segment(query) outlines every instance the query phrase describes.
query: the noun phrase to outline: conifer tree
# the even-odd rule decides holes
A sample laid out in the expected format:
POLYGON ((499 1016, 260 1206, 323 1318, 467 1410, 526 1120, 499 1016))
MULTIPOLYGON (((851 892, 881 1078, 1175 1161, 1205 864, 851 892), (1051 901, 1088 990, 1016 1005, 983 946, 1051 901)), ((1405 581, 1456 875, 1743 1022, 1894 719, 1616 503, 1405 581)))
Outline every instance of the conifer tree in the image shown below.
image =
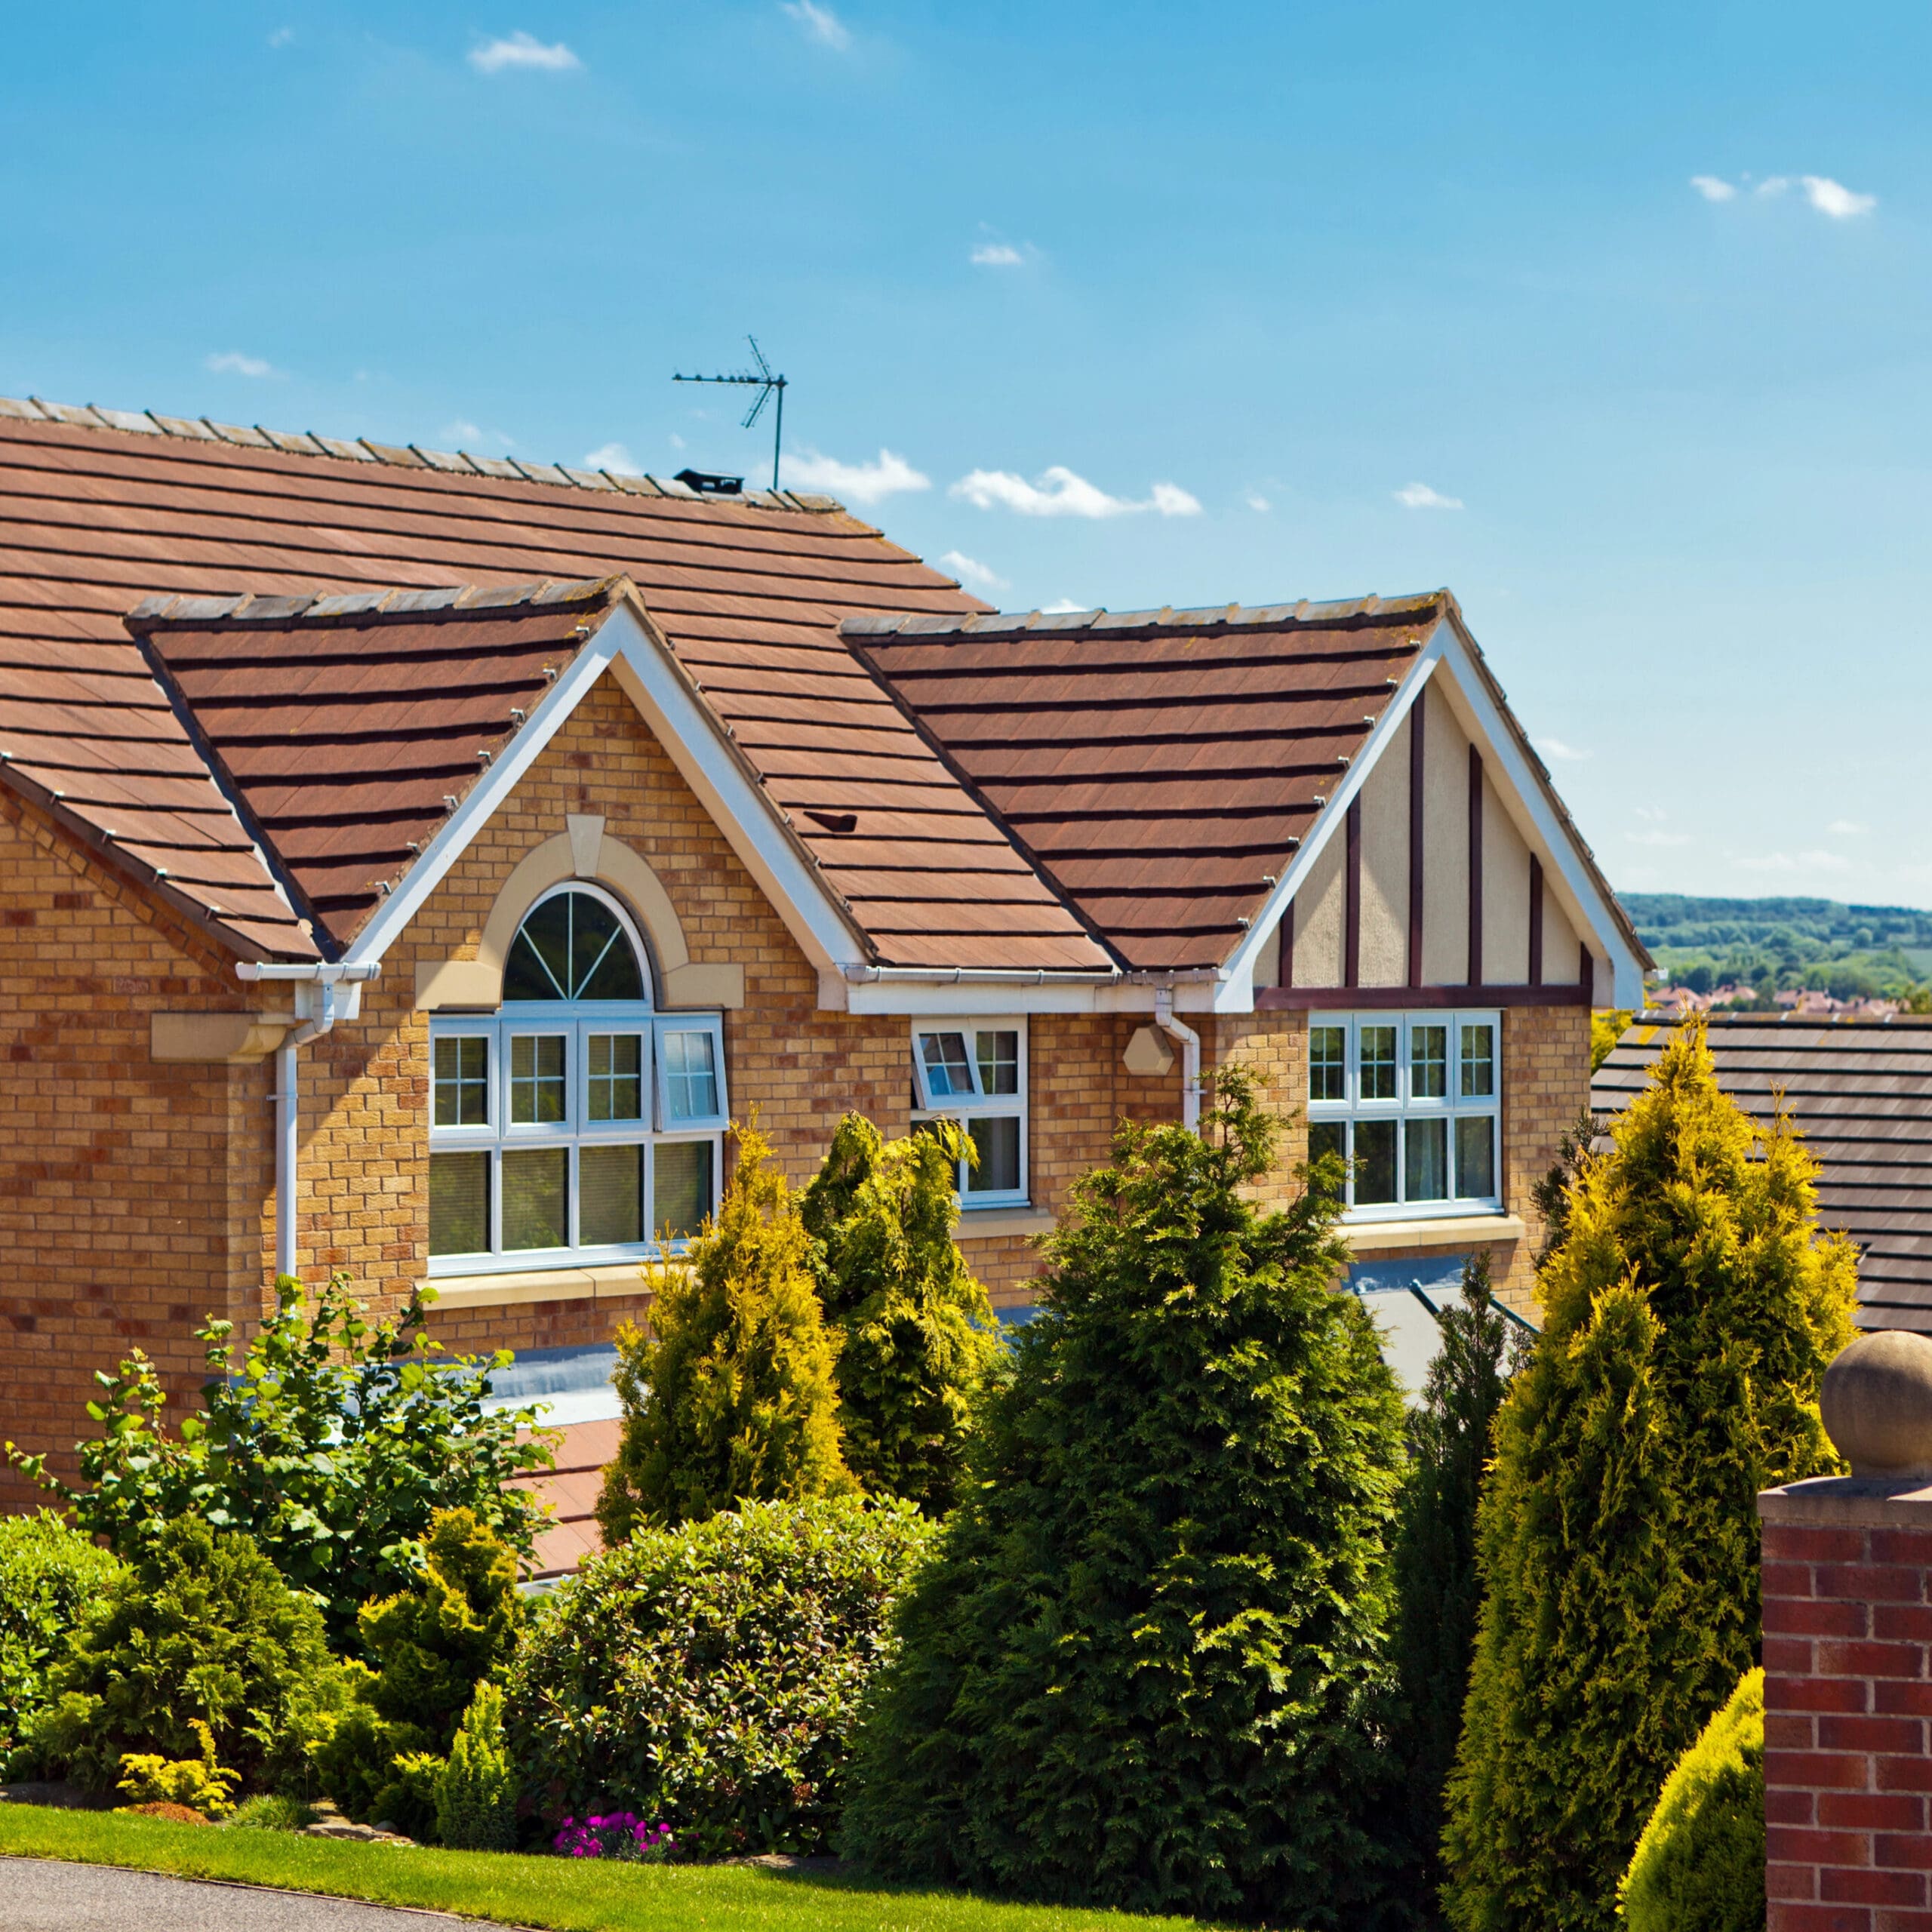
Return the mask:
POLYGON ((1226 1072, 1199 1137, 1178 1124, 1120 1126, 1111 1164, 1078 1183, 1074 1217, 1050 1241, 1041 1315, 1014 1338, 1011 1373, 994 1383, 973 1438, 960 1501, 900 1616, 902 1644, 863 1727, 846 1849, 883 1872, 1059 1901, 1256 1918, 1309 1928, 1369 1924, 1380 1879, 1377 1849, 1363 1820, 1379 1766, 1371 1721, 1387 1690, 1388 1545, 1403 1459, 1401 1401, 1361 1300, 1333 1287, 1348 1257, 1335 1238, 1333 1157, 1317 1170, 1323 1186, 1281 1214, 1260 1214, 1241 1189, 1270 1168, 1276 1131, 1238 1072, 1226 1072))
POLYGON ((1720 1091, 1701 1026, 1689 1026, 1660 1057, 1650 1085, 1614 1125, 1612 1151, 1583 1159, 1571 1191, 1567 1232, 1540 1276, 1546 1325, 1497 1417, 1496 1457, 1479 1513, 1484 1605, 1444 1839, 1447 1915, 1461 1932, 1611 1932, 1617 1887, 1666 1773, 1752 1660, 1759 1628, 1756 1492, 1837 1466, 1816 1408, 1823 1370, 1852 1334, 1855 1251, 1815 1227, 1815 1167, 1786 1117, 1756 1126, 1720 1091))
POLYGON ((901 1140, 889 1140, 865 1116, 849 1112, 841 1122, 821 1169, 801 1198, 801 1220, 814 1240, 820 1300, 835 1340, 840 1416, 846 1461, 865 1487, 914 1500, 930 1515, 951 1508, 961 1465, 968 1401, 998 1345, 985 1291, 972 1275, 953 1238, 959 1211, 955 1188, 959 1161, 970 1143, 958 1123, 944 1119, 901 1140))
POLYGON ((627 1322, 619 1332, 617 1383, 625 1414, 619 1454, 606 1470, 597 1514, 607 1543, 622 1542, 640 1520, 665 1527, 706 1518, 743 1500, 787 1500, 850 1490, 854 1484, 841 1457, 832 1343, 824 1326, 811 1269, 811 1246, 794 1197, 755 1128, 739 1130, 739 1159, 717 1217, 692 1243, 683 1264, 660 1269, 648 1334, 627 1322))

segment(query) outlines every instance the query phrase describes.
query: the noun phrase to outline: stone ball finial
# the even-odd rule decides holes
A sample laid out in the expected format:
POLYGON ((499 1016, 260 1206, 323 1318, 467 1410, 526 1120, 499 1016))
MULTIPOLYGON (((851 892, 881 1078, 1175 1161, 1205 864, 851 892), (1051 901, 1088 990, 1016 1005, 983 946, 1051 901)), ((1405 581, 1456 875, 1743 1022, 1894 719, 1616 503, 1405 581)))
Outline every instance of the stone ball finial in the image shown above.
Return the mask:
POLYGON ((1854 1476, 1932 1478, 1932 1337, 1905 1331, 1887 1331, 1866 1334, 1845 1347, 1826 1369, 1820 1397, 1823 1426, 1838 1451, 1850 1462, 1854 1476))

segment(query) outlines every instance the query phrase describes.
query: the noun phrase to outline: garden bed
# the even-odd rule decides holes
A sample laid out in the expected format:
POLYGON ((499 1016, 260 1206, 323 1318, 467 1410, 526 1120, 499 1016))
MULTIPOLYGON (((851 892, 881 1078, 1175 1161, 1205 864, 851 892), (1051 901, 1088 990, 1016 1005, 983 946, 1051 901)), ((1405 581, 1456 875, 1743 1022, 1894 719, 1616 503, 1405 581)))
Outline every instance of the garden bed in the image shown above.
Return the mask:
POLYGON ((127 1814, 0 1805, 0 1855, 71 1860, 452 1912, 549 1932, 1087 1932, 1109 1926, 1124 1932, 1189 1932, 1199 1921, 1076 1909, 1001 1904, 946 1892, 905 1890, 817 1871, 781 1872, 740 1866, 648 1866, 346 1842, 286 1833, 187 1826, 127 1814))

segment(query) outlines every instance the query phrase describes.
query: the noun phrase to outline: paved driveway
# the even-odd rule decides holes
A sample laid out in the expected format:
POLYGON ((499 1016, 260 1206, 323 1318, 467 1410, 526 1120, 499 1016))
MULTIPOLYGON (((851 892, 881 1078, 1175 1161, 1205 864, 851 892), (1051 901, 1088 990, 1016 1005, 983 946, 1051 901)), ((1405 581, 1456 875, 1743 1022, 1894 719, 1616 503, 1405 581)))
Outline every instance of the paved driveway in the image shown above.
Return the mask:
POLYGON ((448 1932, 491 1932, 486 1922, 432 1913, 264 1889, 177 1878, 101 1866, 0 1857, 0 1932, 433 1932, 438 1926, 448 1932))

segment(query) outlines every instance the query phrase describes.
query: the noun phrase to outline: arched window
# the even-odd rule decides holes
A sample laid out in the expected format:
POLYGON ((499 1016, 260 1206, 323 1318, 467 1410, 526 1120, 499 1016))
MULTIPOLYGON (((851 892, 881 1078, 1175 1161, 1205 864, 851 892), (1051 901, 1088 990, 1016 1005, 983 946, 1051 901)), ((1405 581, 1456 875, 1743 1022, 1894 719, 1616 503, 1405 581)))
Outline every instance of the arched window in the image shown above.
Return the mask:
POLYGON ((494 1016, 436 1015, 431 1025, 430 1246, 432 1274, 629 1259, 681 1244, 715 1205, 726 1115, 721 1014, 655 1013, 646 949, 629 914, 601 890, 576 881, 544 894, 525 915, 506 958, 501 1007, 494 1016))

